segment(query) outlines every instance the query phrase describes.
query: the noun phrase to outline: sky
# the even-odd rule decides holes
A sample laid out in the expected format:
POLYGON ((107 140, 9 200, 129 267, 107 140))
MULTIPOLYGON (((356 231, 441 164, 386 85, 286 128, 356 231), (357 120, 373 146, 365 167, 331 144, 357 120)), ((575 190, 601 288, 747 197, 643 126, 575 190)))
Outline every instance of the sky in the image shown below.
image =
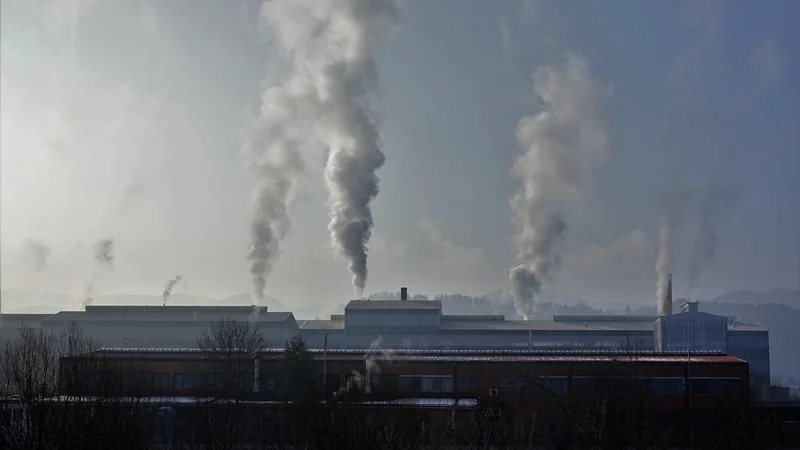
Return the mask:
MULTIPOLYGON (((666 2, 622 0, 611 2, 404 0, 395 22, 369 40, 378 76, 373 101, 386 161, 378 171, 380 191, 372 202, 374 225, 368 247, 367 293, 409 286, 410 292, 482 294, 509 287, 507 271, 519 262, 510 200, 522 185, 510 172, 524 148, 516 136, 520 120, 546 111, 548 103, 532 76, 537 70, 566 68, 571 58, 579 58, 603 95, 590 112, 608 140, 604 153, 586 169, 579 199, 565 206, 569 226, 554 250, 560 262, 542 288, 596 302, 655 303, 658 232, 665 192, 687 186, 697 191, 721 185, 733 193, 730 211, 718 224, 714 255, 690 292, 686 279, 702 216, 696 202, 689 204, 671 243, 676 294, 707 298, 735 289, 797 288, 800 281, 800 112, 800 32, 793 28, 800 16, 800 3, 791 0, 666 2)), ((3 289, 26 289, 78 295, 91 283, 95 293, 160 293, 169 278, 184 275, 191 293, 220 297, 248 292, 252 283, 247 260, 256 183, 252 158, 244 150, 248 127, 259 114, 262 94, 288 66, 260 15, 260 1, 176 0, 172 1, 4 0, 0 19, 0 237, 3 289), (92 259, 92 243, 107 236, 115 239, 113 267, 97 270, 92 259), (33 264, 34 241, 47 248, 33 264)), ((323 152, 310 159, 309 171, 290 213, 292 224, 266 283, 265 293, 288 305, 345 301, 354 295, 347 261, 331 247, 323 152)))

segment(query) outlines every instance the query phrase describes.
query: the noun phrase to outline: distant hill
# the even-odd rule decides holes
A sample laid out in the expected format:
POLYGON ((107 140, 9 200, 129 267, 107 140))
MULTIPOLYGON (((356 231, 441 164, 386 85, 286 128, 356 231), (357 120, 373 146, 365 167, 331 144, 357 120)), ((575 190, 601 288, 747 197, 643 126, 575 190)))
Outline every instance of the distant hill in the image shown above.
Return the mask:
POLYGON ((764 291, 740 290, 728 292, 717 297, 712 301, 724 303, 761 304, 783 304, 791 306, 795 308, 800 308, 800 290, 776 288, 764 291))

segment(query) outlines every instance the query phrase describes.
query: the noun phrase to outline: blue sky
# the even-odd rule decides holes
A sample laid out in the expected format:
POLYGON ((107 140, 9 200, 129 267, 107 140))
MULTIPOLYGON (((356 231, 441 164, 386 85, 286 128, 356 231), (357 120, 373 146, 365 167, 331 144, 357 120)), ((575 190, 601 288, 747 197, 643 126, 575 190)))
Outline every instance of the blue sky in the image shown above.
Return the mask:
MULTIPOLYGON (((792 26, 800 16, 800 4, 791 0, 764 2, 706 2, 404 1, 396 28, 376 45, 375 56, 380 76, 379 102, 386 163, 379 173, 381 191, 374 203, 375 227, 370 250, 368 292, 409 285, 413 291, 482 293, 506 286, 505 270, 516 264, 509 200, 520 184, 508 175, 520 149, 514 133, 520 118, 542 110, 530 76, 538 67, 562 64, 569 52, 584 57, 595 80, 613 90, 598 113, 610 138, 609 155, 592 169, 588 198, 570 218, 569 229, 559 248, 563 263, 545 288, 594 300, 651 304, 655 295, 655 255, 662 194, 681 183, 700 189, 714 183, 731 187, 740 195, 730 219, 720 226, 718 252, 692 295, 709 296, 739 288, 797 287, 800 260, 800 174, 798 62, 800 40, 792 26)), ((37 285, 41 289, 77 293, 92 276, 102 292, 158 292, 175 273, 183 273, 195 293, 219 296, 247 291, 249 284, 246 256, 252 182, 241 151, 243 127, 257 110, 275 52, 258 31, 258 2, 173 1, 129 4, 81 1, 55 2, 77 14, 47 15, 48 1, 7 1, 2 4, 2 204, 3 288, 37 285), (93 274, 85 247, 98 236, 110 234, 117 239, 116 266, 109 274, 93 274), (51 248, 47 273, 33 272, 22 263, 26 239, 42 240, 51 248)), ((345 261, 335 257, 328 242, 326 196, 320 173, 314 173, 305 199, 295 208, 293 225, 266 291, 288 304, 348 298, 352 291, 345 261)), ((686 269, 698 223, 692 208, 672 241, 676 288, 685 290, 686 269)))

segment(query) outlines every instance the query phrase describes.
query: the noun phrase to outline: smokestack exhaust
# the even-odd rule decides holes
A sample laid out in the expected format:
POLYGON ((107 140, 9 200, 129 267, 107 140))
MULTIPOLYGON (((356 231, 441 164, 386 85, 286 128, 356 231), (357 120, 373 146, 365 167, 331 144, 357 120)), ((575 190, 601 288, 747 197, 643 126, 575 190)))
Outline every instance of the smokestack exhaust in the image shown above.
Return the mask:
POLYGON ((401 301, 407 301, 408 299, 408 292, 407 287, 401 287, 400 296, 401 301))
POLYGON ((662 306, 661 315, 663 316, 672 315, 673 313, 672 275, 671 273, 670 273, 668 276, 666 291, 662 302, 662 306))

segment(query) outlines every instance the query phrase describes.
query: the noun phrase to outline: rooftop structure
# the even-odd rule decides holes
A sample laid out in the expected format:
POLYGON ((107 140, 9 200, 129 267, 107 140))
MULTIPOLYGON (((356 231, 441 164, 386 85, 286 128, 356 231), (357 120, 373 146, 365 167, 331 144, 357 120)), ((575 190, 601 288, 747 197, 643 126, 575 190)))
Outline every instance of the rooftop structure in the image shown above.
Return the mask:
POLYGON ((550 320, 510 320, 500 315, 445 315, 440 301, 408 300, 407 289, 401 300, 354 300, 345 305, 344 314, 334 314, 327 320, 297 320, 291 312, 277 312, 254 306, 87 306, 84 311, 64 311, 50 315, 3 315, 3 336, 10 337, 21 326, 44 327, 61 334, 73 321, 81 326, 104 346, 118 348, 186 348, 196 346, 197 337, 214 321, 228 317, 256 324, 270 347, 281 347, 293 334, 300 333, 310 347, 337 349, 383 348, 398 351, 402 349, 422 349, 450 351, 526 351, 530 349, 541 351, 675 351, 680 352, 704 350, 725 353, 747 360, 751 365, 752 380, 769 381, 769 332, 759 324, 700 312, 698 302, 684 302, 680 312, 666 316, 630 315, 556 315, 550 320))

